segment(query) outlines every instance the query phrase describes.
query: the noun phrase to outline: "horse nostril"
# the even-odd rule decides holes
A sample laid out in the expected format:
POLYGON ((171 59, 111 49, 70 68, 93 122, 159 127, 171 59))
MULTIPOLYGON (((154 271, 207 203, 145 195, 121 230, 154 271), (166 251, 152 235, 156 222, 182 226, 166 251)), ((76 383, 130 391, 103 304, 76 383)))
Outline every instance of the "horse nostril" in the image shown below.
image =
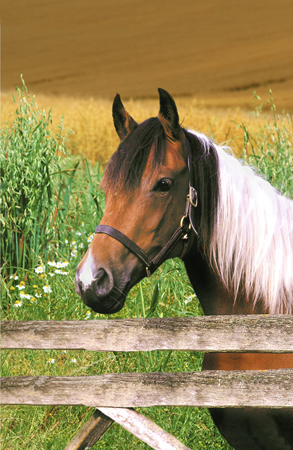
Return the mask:
POLYGON ((95 281, 99 284, 101 282, 103 282, 103 278, 108 278, 107 273, 105 270, 106 269, 100 268, 97 273, 95 279, 95 281))
POLYGON ((106 295, 113 289, 114 283, 112 273, 103 268, 100 268, 97 272, 97 273, 93 281, 93 282, 96 286, 97 292, 100 295, 106 295))
POLYGON ((114 281, 113 276, 110 269, 101 267, 94 270, 92 266, 88 264, 89 265, 84 265, 80 270, 79 265, 76 270, 75 283, 75 287, 77 294, 83 298, 85 296, 92 296, 105 297, 110 293, 114 286, 114 281))

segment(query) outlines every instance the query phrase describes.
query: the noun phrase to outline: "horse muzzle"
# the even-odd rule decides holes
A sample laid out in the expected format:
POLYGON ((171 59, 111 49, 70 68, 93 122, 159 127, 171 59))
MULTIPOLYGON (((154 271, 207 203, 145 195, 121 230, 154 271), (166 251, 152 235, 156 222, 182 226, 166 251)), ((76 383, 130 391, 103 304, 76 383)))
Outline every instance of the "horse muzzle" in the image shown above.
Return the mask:
POLYGON ((77 268, 75 278, 75 288, 77 293, 82 299, 82 301, 94 311, 103 314, 112 314, 118 312, 123 308, 126 298, 128 292, 127 283, 123 282, 121 287, 121 280, 118 288, 115 284, 112 272, 108 268, 100 267, 93 274, 92 270, 87 270, 79 265, 77 268))

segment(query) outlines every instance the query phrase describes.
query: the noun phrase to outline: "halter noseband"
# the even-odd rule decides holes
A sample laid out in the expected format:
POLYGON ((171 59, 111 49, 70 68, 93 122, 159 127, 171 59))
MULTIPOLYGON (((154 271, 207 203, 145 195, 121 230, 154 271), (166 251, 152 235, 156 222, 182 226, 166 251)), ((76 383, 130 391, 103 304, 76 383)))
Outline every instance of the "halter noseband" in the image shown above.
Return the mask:
POLYGON ((193 229, 196 234, 198 234, 192 222, 190 213, 192 207, 196 208, 198 204, 197 192, 194 187, 191 186, 190 157, 191 159, 189 142, 185 138, 185 142, 188 153, 187 162, 188 162, 189 178, 189 192, 187 196, 186 207, 184 216, 180 219, 180 225, 173 234, 167 243, 153 259, 151 260, 145 252, 136 244, 125 235, 123 233, 112 227, 107 225, 98 225, 95 230, 95 233, 100 233, 107 234, 121 243, 133 253, 136 257, 142 261, 146 268, 146 272, 148 277, 156 270, 175 246, 181 239, 185 241, 184 243, 183 250, 180 256, 181 260, 186 253, 188 248, 189 240, 191 229, 193 229))

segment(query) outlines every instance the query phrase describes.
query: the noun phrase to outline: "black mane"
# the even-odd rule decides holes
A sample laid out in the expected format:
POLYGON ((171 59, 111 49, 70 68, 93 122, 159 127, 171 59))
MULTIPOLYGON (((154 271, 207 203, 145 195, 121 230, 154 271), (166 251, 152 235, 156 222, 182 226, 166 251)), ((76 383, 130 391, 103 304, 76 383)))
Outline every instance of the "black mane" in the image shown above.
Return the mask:
POLYGON ((198 205, 196 209, 192 208, 191 212, 192 216, 192 221, 198 233, 198 243, 203 253, 207 256, 211 238, 212 237, 217 207, 218 207, 219 185, 219 160, 216 148, 212 141, 189 132, 183 128, 183 130, 190 147, 191 158, 190 177, 190 184, 196 189, 198 197, 198 205))

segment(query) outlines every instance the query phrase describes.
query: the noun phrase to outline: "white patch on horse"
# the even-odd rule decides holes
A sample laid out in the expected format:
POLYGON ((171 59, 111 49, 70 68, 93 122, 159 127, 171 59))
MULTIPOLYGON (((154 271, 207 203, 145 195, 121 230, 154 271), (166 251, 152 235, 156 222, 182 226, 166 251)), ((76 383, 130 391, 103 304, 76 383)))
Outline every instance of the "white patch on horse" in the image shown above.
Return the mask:
POLYGON ((82 283, 83 284, 83 288, 86 289, 91 285, 94 280, 94 276, 92 270, 93 263, 93 259, 91 255, 92 252, 90 248, 89 251, 85 261, 82 267, 81 271, 79 275, 79 279, 82 283))

